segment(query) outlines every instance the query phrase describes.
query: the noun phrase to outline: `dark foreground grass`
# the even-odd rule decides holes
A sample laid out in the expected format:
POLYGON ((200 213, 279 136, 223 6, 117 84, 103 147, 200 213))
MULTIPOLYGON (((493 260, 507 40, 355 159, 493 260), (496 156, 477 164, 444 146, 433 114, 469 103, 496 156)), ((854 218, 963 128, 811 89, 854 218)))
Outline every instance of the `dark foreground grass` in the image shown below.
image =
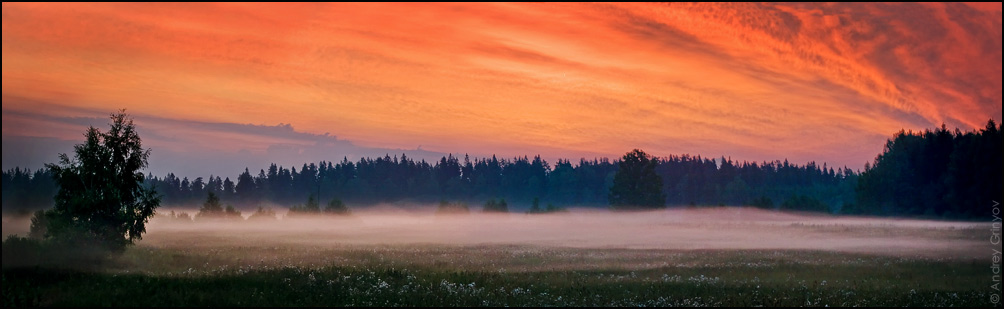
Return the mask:
MULTIPOLYGON (((453 263, 389 261, 394 255, 411 260, 425 253, 413 247, 399 252, 392 249, 347 251, 361 263, 335 263, 313 266, 283 266, 190 268, 182 272, 62 269, 38 266, 5 267, 3 271, 3 307, 20 306, 985 306, 992 305, 987 265, 978 261, 892 258, 820 252, 766 251, 675 251, 652 259, 668 258, 706 263, 681 263, 655 267, 595 267, 513 270, 512 265, 525 262, 548 263, 539 253, 498 262, 511 268, 492 270, 453 263)), ((429 247, 437 255, 451 250, 472 259, 484 259, 477 252, 492 251, 477 247, 429 247)), ((659 252, 617 249, 607 253, 613 259, 659 252)), ((169 252, 150 249, 139 257, 170 256, 169 252)), ((594 251, 587 249, 562 249, 565 256, 594 251)))

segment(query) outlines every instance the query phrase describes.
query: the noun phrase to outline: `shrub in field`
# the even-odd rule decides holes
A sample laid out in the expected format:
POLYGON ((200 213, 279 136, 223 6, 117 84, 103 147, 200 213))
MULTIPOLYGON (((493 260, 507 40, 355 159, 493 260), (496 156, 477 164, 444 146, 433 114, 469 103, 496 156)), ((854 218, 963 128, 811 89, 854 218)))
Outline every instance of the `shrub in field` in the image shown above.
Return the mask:
POLYGON ((539 198, 535 197, 533 201, 530 210, 526 213, 531 214, 551 213, 556 212, 568 212, 568 210, 563 207, 557 206, 551 203, 547 204, 546 208, 541 209, 539 198))
POLYGON ((208 192, 206 201, 200 209, 199 213, 197 213, 196 218, 200 220, 213 219, 220 220, 218 219, 231 220, 243 220, 242 214, 231 205, 227 205, 226 208, 223 207, 218 196, 212 192, 208 192))
POLYGON ((325 213, 332 214, 341 215, 345 215, 349 214, 349 210, 345 204, 339 199, 335 198, 330 201, 327 205, 324 210, 325 213))
POLYGON ((559 212, 568 212, 568 210, 563 207, 552 205, 554 204, 548 203, 546 208, 545 208, 544 212, 548 213, 559 212))
POLYGON ((169 219, 174 222, 191 223, 193 220, 192 216, 190 215, 186 212, 180 212, 176 213, 175 211, 170 211, 167 215, 167 219, 169 219))
POLYGON ((459 202, 449 202, 442 200, 439 205, 437 209, 437 213, 441 214, 462 213, 469 213, 469 207, 465 203, 459 202))
POLYGON ((272 221, 277 220, 276 212, 270 208, 266 208, 259 206, 256 211, 249 216, 247 220, 250 221, 272 221))
POLYGON ((483 212, 492 212, 505 213, 509 212, 508 208, 508 204, 506 202, 504 198, 499 201, 494 200, 496 199, 491 199, 485 203, 483 208, 483 212))
POLYGON ((299 213, 310 213, 315 214, 320 213, 321 209, 320 210, 319 204, 314 194, 311 194, 308 199, 305 205, 297 205, 293 206, 289 209, 290 214, 299 213))

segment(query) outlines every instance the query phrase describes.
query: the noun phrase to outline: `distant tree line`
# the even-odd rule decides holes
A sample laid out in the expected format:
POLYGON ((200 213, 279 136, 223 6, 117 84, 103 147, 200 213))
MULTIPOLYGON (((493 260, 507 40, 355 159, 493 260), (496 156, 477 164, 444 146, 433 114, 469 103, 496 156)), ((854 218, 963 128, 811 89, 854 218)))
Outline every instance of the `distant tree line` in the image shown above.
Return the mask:
MULTIPOLYGON (((607 206, 609 193, 620 162, 606 159, 582 160, 576 165, 567 160, 559 160, 553 169, 538 156, 507 159, 489 158, 460 160, 450 154, 434 164, 403 157, 364 158, 355 163, 344 159, 339 163, 304 164, 301 168, 287 168, 273 164, 254 175, 247 169, 237 177, 237 182, 212 176, 210 181, 179 179, 171 173, 163 178, 151 177, 151 184, 163 193, 166 204, 189 204, 199 202, 207 192, 214 192, 244 209, 266 202, 288 205, 301 204, 312 195, 319 200, 340 199, 356 205, 362 205, 403 200, 432 203, 442 200, 481 204, 494 199, 502 199, 528 206, 534 198, 559 206, 607 206)), ((853 200, 856 174, 848 168, 836 170, 811 163, 801 166, 785 162, 739 163, 723 158, 718 160, 683 155, 660 159, 655 169, 664 181, 663 187, 668 205, 741 205, 762 197, 778 201, 777 207, 791 197, 810 197, 836 209, 853 200)))
POLYGON ((53 198, 59 189, 51 171, 47 169, 40 169, 33 171, 27 169, 15 168, 2 172, 2 206, 4 211, 19 210, 26 211, 47 208, 53 206, 53 198))
MULTIPOLYGON (((584 206, 607 207, 611 187, 620 162, 606 159, 581 160, 574 166, 570 160, 558 160, 554 167, 538 156, 507 159, 489 158, 471 159, 466 156, 461 160, 451 154, 433 163, 388 155, 381 158, 363 158, 354 163, 345 159, 338 163, 326 162, 303 164, 300 168, 272 165, 254 174, 247 168, 234 180, 217 176, 191 179, 170 174, 164 177, 148 176, 145 184, 154 188, 161 194, 164 205, 196 205, 204 202, 209 191, 240 209, 253 209, 264 204, 304 205, 312 195, 315 203, 337 199, 353 205, 363 205, 404 200, 423 203, 433 203, 443 200, 479 204, 492 200, 505 200, 527 209, 535 198, 557 209, 566 206, 584 206)), ((854 197, 855 174, 849 169, 834 170, 811 163, 801 166, 779 161, 762 163, 736 162, 723 158, 719 160, 684 155, 661 158, 655 170, 662 178, 667 205, 742 205, 764 196, 780 202, 793 193, 807 195, 836 207, 854 197)), ((4 207, 44 206, 55 190, 44 170, 27 177, 30 172, 20 169, 4 172, 4 207)))
MULTIPOLYGON (((837 168, 812 162, 802 165, 782 161, 764 162, 735 161, 724 157, 716 159, 686 155, 655 158, 654 171, 660 178, 666 206, 700 206, 747 205, 769 209, 800 210, 855 214, 898 215, 925 215, 952 218, 964 218, 979 214, 979 207, 1001 197, 1001 129, 991 121, 984 130, 969 132, 949 132, 945 128, 921 133, 901 132, 888 141, 884 152, 860 174, 846 167, 837 168)), ((607 207, 621 159, 580 159, 576 164, 560 158, 553 166, 538 156, 507 159, 446 156, 435 162, 388 155, 383 157, 304 164, 298 168, 272 164, 256 173, 247 168, 234 179, 217 176, 191 179, 170 174, 163 177, 148 176, 145 185, 157 188, 165 205, 199 205, 210 191, 226 202, 246 210, 272 204, 303 207, 305 211, 321 210, 321 201, 332 201, 331 209, 341 209, 347 205, 365 205, 388 202, 404 202, 485 205, 490 209, 500 210, 501 201, 506 201, 506 210, 527 209, 532 213, 545 212, 544 203, 553 211, 569 206, 607 207)), ((47 171, 14 169, 3 172, 3 206, 6 211, 27 207, 36 208, 49 206, 56 187, 47 171)))

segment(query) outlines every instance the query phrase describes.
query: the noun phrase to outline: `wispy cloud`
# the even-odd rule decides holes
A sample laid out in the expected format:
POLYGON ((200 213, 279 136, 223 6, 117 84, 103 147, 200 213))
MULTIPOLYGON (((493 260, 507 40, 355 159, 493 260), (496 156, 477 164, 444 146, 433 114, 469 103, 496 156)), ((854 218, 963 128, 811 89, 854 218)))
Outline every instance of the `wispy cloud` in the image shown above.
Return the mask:
POLYGON ((54 137, 48 128, 31 132, 6 124, 8 112, 79 118, 73 107, 102 112, 124 108, 152 120, 146 126, 170 149, 210 148, 219 151, 267 151, 271 145, 330 143, 371 149, 415 149, 418 144, 431 151, 510 155, 540 153, 548 157, 616 156, 638 146, 655 154, 689 153, 757 160, 823 161, 858 168, 880 151, 885 138, 902 128, 917 129, 945 124, 965 128, 981 127, 988 118, 1001 119, 1001 5, 952 4, 649 4, 39 4, 3 3, 4 136, 54 137))
MULTIPOLYGON (((290 124, 266 125, 206 122, 170 119, 147 115, 134 116, 138 132, 143 139, 144 147, 152 149, 150 171, 157 175, 172 173, 190 177, 214 175, 234 176, 245 168, 260 169, 271 163, 298 167, 304 163, 315 163, 321 161, 339 161, 345 158, 354 161, 362 157, 377 157, 406 155, 416 160, 434 161, 447 154, 424 150, 420 148, 402 149, 363 147, 329 134, 315 134, 298 131, 290 124)), ((4 170, 15 167, 41 168, 43 164, 57 162, 59 153, 72 153, 74 144, 82 142, 82 134, 89 125, 106 131, 109 119, 100 112, 77 109, 78 112, 89 116, 53 116, 45 114, 3 110, 3 166, 4 170)), ((14 99, 9 97, 5 103, 14 99)))

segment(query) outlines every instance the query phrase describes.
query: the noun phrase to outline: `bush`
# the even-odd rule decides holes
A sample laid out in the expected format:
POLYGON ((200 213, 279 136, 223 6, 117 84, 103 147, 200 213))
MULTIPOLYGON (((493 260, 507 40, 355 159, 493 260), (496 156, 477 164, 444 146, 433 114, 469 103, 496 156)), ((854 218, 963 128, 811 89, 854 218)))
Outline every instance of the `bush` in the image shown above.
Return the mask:
POLYGON ((210 219, 219 220, 243 220, 242 214, 231 205, 227 205, 226 208, 222 207, 220 200, 213 192, 207 192, 207 199, 198 213, 197 213, 196 218, 200 220, 210 219))
POLYGON ((483 211, 484 212, 509 213, 508 206, 504 198, 499 201, 494 200, 496 199, 491 199, 484 204, 483 211))
POLYGON ((349 215, 349 210, 345 204, 339 199, 335 198, 330 201, 325 208, 324 212, 329 214, 344 215, 349 215))
POLYGON ((469 213, 469 207, 465 203, 459 202, 448 202, 442 199, 437 210, 437 214, 450 214, 469 213))
POLYGON ((273 221, 278 220, 275 211, 270 208, 264 208, 259 206, 257 210, 248 217, 247 221, 273 221))
POLYGON ((182 212, 176 213, 172 210, 170 214, 169 213, 169 218, 176 222, 189 223, 193 222, 193 217, 186 212, 182 212))
POLYGON ((568 210, 563 207, 552 205, 554 204, 548 203, 546 208, 545 211, 546 213, 561 212, 568 212, 568 210))

